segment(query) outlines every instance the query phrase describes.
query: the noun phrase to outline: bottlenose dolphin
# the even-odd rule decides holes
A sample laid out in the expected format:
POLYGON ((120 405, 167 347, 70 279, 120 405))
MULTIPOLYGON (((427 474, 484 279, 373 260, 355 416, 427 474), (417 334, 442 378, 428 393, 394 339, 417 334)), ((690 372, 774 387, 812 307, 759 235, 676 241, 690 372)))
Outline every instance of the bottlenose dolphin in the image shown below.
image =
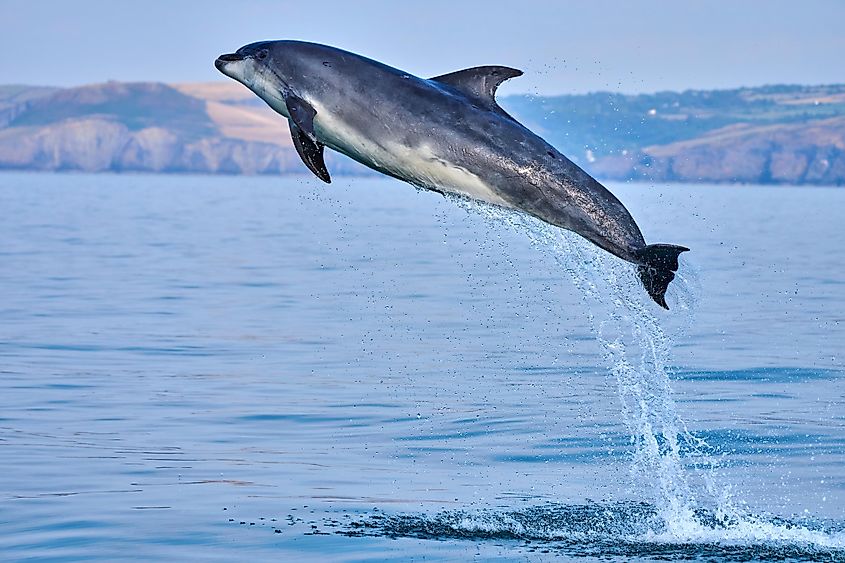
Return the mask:
POLYGON ((575 232, 623 260, 636 264, 644 287, 657 304, 668 309, 664 295, 679 266, 678 255, 689 248, 665 244, 647 245, 634 219, 619 200, 591 176, 504 111, 495 101, 495 92, 503 81, 524 74, 519 70, 501 66, 482 66, 424 79, 367 58, 326 45, 286 40, 251 43, 214 61, 218 70, 248 87, 276 111, 288 119, 293 142, 305 165, 322 181, 331 182, 322 154, 326 146, 378 171, 418 187, 442 193, 454 193, 502 207, 519 210, 551 224, 575 232))

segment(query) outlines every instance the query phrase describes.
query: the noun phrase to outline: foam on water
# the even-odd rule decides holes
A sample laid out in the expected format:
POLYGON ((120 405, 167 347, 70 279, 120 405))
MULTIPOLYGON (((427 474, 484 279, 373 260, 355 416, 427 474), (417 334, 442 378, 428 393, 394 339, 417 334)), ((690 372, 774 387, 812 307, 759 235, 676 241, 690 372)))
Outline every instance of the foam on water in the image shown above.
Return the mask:
POLYGON ((688 559, 705 556, 747 560, 795 559, 806 560, 836 560, 845 556, 842 547, 843 530, 835 525, 778 520, 749 522, 735 526, 719 524, 713 514, 702 510, 696 511, 694 517, 700 530, 699 534, 681 537, 670 531, 656 507, 650 504, 617 502, 576 505, 551 504, 506 512, 480 510, 443 512, 431 515, 390 515, 374 514, 345 526, 341 534, 356 536, 406 537, 437 540, 460 539, 472 541, 493 540, 507 540, 528 542, 553 548, 564 553, 604 556, 639 556, 688 559))
POLYGON ((656 557, 662 559, 687 559, 707 558, 739 560, 840 560, 845 554, 842 549, 843 529, 827 525, 789 522, 785 520, 748 522, 741 526, 732 526, 717 522, 713 514, 699 510, 693 515, 701 533, 681 538, 671 532, 656 507, 650 504, 617 502, 576 505, 551 504, 506 512, 483 511, 452 511, 429 515, 388 515, 374 514, 345 526, 340 533, 353 536, 407 537, 420 539, 481 541, 490 540, 523 542, 527 546, 581 556, 656 557))

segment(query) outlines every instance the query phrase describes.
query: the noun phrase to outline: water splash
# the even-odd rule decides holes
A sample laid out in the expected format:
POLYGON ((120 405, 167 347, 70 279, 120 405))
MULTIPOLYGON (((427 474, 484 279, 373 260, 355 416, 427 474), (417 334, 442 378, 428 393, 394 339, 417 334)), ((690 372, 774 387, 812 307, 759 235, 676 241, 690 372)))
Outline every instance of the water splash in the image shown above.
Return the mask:
MULTIPOLYGON (((567 272, 588 303, 590 322, 604 351, 604 357, 616 381, 624 422, 631 436, 634 454, 633 465, 637 483, 649 485, 649 495, 672 532, 682 533, 695 524, 694 511, 701 506, 701 500, 692 487, 685 466, 687 462, 712 472, 716 465, 707 444, 690 433, 676 411, 667 368, 670 358, 671 340, 651 310, 654 308, 638 280, 633 266, 597 248, 573 233, 559 229, 523 214, 460 199, 459 205, 499 224, 503 222, 518 232, 527 235, 535 248, 553 257, 563 271, 567 272)), ((684 284, 683 273, 670 287, 669 298, 675 308, 686 314, 694 309, 695 300, 691 285, 684 284)), ((721 493, 715 506, 723 518, 736 517, 736 511, 726 494, 721 493)), ((716 493, 713 480, 708 478, 710 494, 716 493)))
MULTIPOLYGON (((553 258, 562 270, 567 272, 587 303, 591 325, 604 351, 604 357, 616 382, 623 417, 633 445, 632 471, 643 499, 648 501, 660 526, 641 526, 640 540, 667 542, 776 541, 794 541, 839 548, 845 547, 845 538, 840 534, 836 537, 792 523, 788 524, 745 513, 734 500, 729 487, 719 480, 719 454, 704 441, 693 434, 678 414, 672 394, 669 370, 672 340, 653 312, 656 308, 642 288, 633 266, 599 249, 573 233, 559 229, 523 214, 457 197, 455 202, 470 213, 479 213, 500 228, 502 222, 530 239, 534 247, 553 258)), ((675 315, 687 320, 678 331, 681 335, 694 319, 698 286, 697 272, 685 263, 666 295, 675 315)))

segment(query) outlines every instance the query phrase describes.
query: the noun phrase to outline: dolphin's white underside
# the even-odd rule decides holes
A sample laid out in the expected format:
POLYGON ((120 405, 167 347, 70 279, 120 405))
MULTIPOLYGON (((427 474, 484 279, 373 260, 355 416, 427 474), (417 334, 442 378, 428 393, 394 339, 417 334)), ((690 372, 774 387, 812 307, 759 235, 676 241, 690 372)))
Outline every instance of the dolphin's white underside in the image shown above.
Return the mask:
POLYGON ((476 175, 459 166, 454 165, 435 153, 429 144, 423 142, 416 146, 410 146, 371 139, 332 114, 329 110, 313 100, 309 100, 317 112, 313 122, 320 141, 328 146, 376 168, 390 171, 392 174, 418 186, 442 192, 455 193, 501 206, 508 206, 507 202, 498 195, 495 190, 476 175))

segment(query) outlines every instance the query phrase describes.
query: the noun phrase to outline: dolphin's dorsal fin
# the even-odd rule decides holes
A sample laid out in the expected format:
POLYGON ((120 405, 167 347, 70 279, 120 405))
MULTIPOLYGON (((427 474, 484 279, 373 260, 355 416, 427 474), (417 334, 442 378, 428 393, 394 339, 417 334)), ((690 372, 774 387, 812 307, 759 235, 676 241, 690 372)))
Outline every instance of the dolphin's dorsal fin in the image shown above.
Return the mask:
POLYGON ((501 66, 481 66, 465 69, 431 78, 430 80, 446 85, 462 93, 477 102, 481 102, 490 109, 501 110, 495 100, 495 93, 501 83, 511 78, 520 76, 524 73, 517 69, 501 66))
POLYGON ((293 94, 285 96, 285 102, 290 116, 289 125, 294 145, 299 155, 308 168, 320 179, 327 183, 331 182, 330 176, 325 164, 323 155, 324 145, 317 140, 313 125, 313 121, 316 111, 309 103, 293 94))

